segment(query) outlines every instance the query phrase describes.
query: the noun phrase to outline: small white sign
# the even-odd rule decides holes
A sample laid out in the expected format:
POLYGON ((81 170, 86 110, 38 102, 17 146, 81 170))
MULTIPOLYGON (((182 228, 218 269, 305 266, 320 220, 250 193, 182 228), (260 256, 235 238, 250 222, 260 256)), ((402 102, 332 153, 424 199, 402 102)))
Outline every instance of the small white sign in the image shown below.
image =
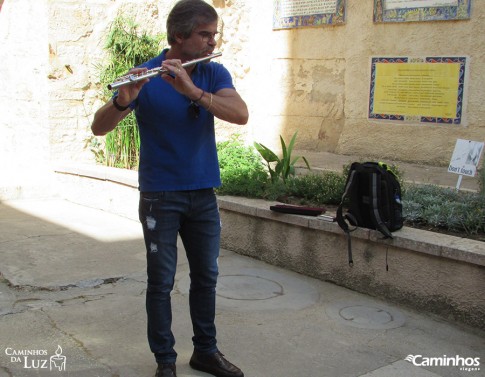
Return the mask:
POLYGON ((474 177, 477 169, 484 146, 484 142, 480 142, 468 140, 458 139, 456 143, 455 147, 448 170, 448 172, 462 175, 474 177))

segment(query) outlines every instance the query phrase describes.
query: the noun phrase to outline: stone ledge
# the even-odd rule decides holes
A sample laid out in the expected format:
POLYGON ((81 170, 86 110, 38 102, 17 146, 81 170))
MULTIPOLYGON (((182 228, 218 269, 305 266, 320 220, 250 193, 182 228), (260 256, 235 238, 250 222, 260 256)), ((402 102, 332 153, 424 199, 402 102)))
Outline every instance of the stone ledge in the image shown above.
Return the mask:
POLYGON ((109 167, 102 165, 94 165, 71 163, 65 162, 67 163, 61 163, 54 167, 54 171, 57 173, 74 175, 106 181, 122 184, 130 187, 137 188, 138 186, 138 173, 135 171, 124 169, 109 167))
MULTIPOLYGON (((352 238, 362 239, 403 248, 414 251, 473 264, 485 266, 485 243, 480 241, 446 235, 407 227, 403 227, 402 229, 393 233, 394 239, 382 239, 379 232, 363 228, 359 228, 351 234, 352 238)), ((322 220, 316 217, 277 213, 270 210, 269 206, 277 203, 262 200, 228 196, 218 196, 219 208, 227 210, 280 222, 342 235, 343 231, 338 224, 322 220)))

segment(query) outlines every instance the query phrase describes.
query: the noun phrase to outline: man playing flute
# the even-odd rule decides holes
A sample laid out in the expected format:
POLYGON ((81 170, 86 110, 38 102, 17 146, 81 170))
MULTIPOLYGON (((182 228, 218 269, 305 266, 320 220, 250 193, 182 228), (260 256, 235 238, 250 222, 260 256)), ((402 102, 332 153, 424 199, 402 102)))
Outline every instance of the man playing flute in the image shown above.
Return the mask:
POLYGON ((193 354, 190 360, 191 367, 218 377, 243 377, 241 370, 225 359, 217 346, 215 320, 215 302, 221 225, 217 203, 213 188, 221 185, 215 140, 214 117, 240 125, 247 124, 248 108, 233 86, 232 79, 226 68, 216 62, 204 63, 182 67, 182 63, 212 54, 216 46, 218 16, 214 8, 202 0, 181 0, 175 4, 167 19, 167 35, 169 47, 158 56, 129 71, 134 74, 162 66, 164 74, 119 87, 117 94, 96 112, 92 125, 94 135, 104 135, 114 129, 121 120, 134 110, 139 128, 141 141, 139 171, 139 218, 142 224, 147 255, 147 286, 146 299, 148 343, 158 365, 156 377, 176 377, 176 362, 175 339, 171 329, 172 315, 170 294, 173 288, 177 262, 177 236, 181 237, 189 263, 191 280, 189 298, 190 312, 193 329, 193 354))

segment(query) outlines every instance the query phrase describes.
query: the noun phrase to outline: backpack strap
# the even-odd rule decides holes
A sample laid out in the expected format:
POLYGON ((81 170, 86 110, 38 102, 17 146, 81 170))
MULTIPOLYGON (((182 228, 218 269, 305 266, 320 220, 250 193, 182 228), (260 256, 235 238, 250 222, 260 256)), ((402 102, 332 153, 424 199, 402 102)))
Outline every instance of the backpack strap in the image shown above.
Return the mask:
POLYGON ((384 238, 393 238, 392 234, 387 227, 382 219, 380 215, 379 209, 378 196, 380 193, 380 178, 377 172, 373 172, 371 181, 370 181, 372 197, 371 203, 372 207, 372 211, 375 222, 376 229, 380 231, 384 236, 384 238))
POLYGON ((354 216, 348 213, 343 216, 343 206, 345 198, 347 197, 353 185, 355 185, 355 178, 356 170, 351 170, 350 174, 348 178, 344 193, 342 197, 341 202, 338 207, 336 213, 336 220, 338 224, 344 232, 346 234, 348 247, 348 254, 349 266, 353 268, 353 259, 351 245, 351 241, 350 232, 351 232, 358 228, 355 226, 352 228, 348 225, 357 224, 357 221, 354 216))

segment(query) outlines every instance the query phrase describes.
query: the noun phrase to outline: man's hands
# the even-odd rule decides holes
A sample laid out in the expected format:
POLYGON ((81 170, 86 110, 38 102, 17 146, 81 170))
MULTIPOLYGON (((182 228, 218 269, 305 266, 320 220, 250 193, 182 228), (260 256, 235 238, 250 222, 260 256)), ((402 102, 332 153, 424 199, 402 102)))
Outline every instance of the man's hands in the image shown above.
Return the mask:
MULTIPOLYGON (((162 79, 171 85, 176 91, 202 106, 218 118, 236 124, 246 124, 249 116, 247 106, 235 89, 222 89, 214 93, 205 92, 194 84, 190 76, 193 67, 184 68, 180 59, 167 59, 162 63, 162 67, 166 71, 162 73, 162 79)), ((110 100, 96 112, 91 128, 95 135, 104 135, 114 129, 120 121, 130 113, 130 107, 123 111, 119 111, 110 100)), ((119 106, 126 107, 137 98, 142 88, 150 79, 145 79, 118 88, 118 95, 117 102, 119 106)), ((147 68, 134 68, 129 71, 129 74, 137 74, 145 72, 147 68)))
POLYGON ((181 60, 177 59, 168 59, 162 62, 162 66, 167 72, 163 73, 162 76, 163 79, 177 90, 178 92, 192 100, 196 100, 200 97, 201 89, 197 88, 192 81, 187 70, 183 67, 181 60))
POLYGON ((181 61, 177 59, 167 59, 162 63, 162 67, 166 69, 166 73, 162 75, 163 79, 175 88, 178 92, 201 105, 219 119, 238 124, 246 124, 249 116, 247 106, 235 89, 222 89, 215 93, 208 93, 199 88, 195 85, 190 77, 190 73, 193 68, 185 69, 182 65, 181 61))

